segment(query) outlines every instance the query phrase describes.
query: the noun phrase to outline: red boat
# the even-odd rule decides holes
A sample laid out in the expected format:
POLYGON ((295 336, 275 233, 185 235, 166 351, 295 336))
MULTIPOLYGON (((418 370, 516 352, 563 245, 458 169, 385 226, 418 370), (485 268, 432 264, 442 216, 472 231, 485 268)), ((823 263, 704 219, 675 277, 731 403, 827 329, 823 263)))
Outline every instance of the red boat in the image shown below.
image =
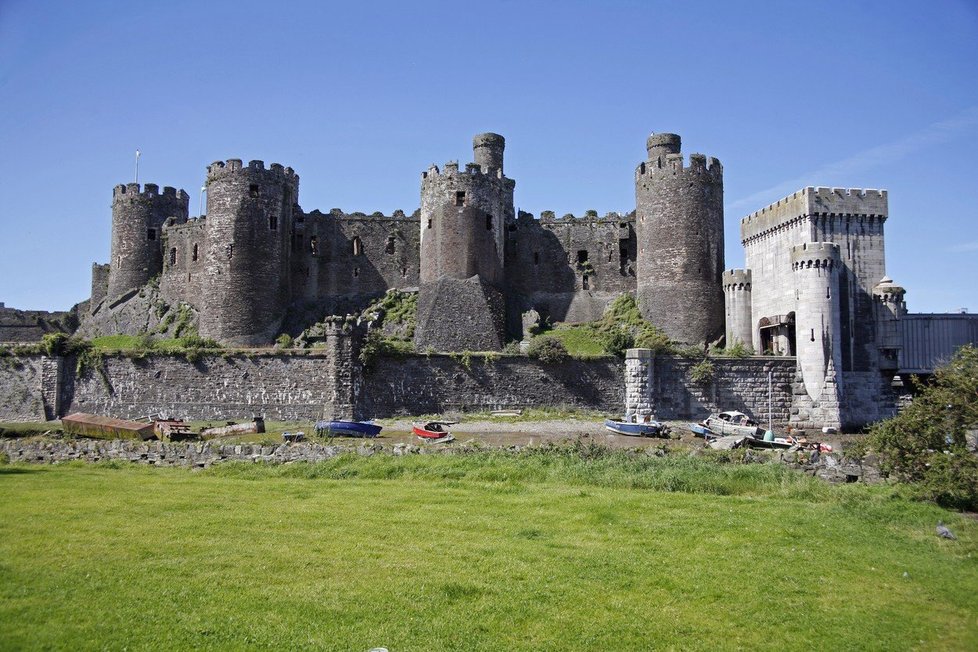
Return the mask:
POLYGON ((445 427, 455 422, 431 421, 420 425, 415 424, 412 429, 413 434, 424 439, 439 439, 452 435, 445 427))

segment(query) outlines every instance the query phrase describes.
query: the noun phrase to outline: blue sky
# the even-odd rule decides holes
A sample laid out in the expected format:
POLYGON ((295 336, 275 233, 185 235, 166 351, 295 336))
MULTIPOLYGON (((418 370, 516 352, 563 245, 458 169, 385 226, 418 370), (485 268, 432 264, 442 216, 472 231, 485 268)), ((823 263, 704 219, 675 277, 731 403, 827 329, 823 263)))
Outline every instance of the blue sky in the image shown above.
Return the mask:
POLYGON ((652 130, 681 133, 685 151, 717 156, 725 165, 726 267, 744 264, 737 233, 741 217, 808 184, 889 189, 887 230, 887 273, 908 289, 908 305, 914 313, 978 307, 978 6, 974 0, 911 2, 671 2, 641 1, 325 2, 56 2, 0 0, 0 301, 17 308, 64 309, 88 296, 91 263, 109 260, 112 186, 132 180, 134 149, 142 149, 140 180, 187 189, 194 214, 207 163, 226 158, 258 159, 292 166, 301 175, 300 202, 305 210, 413 211, 419 204, 419 173, 433 162, 471 158, 471 135, 493 130, 507 137, 506 174, 516 179, 516 205, 531 212, 629 211, 634 207, 633 169, 645 157, 644 140, 652 130))

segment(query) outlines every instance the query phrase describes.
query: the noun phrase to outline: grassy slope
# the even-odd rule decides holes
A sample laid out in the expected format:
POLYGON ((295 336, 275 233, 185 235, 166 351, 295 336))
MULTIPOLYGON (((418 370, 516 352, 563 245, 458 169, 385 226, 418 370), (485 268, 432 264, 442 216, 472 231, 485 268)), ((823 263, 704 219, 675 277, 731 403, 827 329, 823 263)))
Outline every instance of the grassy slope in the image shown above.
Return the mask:
POLYGON ((515 459, 489 454, 462 458, 435 457, 340 459, 324 465, 228 466, 197 474, 182 470, 102 466, 0 467, 0 626, 4 648, 302 648, 362 650, 383 644, 393 650, 466 649, 648 649, 654 647, 805 649, 978 648, 978 526, 926 504, 907 502, 886 488, 828 487, 772 467, 730 465, 717 471, 688 460, 625 462, 618 458, 587 461, 556 456, 515 459), (961 540, 948 543, 932 535, 937 518, 950 522, 961 540), (631 487, 686 489, 699 493, 671 493, 631 487))

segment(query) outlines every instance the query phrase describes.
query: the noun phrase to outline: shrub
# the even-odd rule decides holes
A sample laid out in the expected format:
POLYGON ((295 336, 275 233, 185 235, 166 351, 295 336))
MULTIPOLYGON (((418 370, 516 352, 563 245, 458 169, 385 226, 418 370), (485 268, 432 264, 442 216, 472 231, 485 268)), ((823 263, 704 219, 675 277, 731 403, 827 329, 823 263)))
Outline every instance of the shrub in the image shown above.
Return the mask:
POLYGON ((718 355, 736 358, 743 358, 753 356, 755 353, 752 346, 746 344, 741 341, 737 341, 731 346, 717 352, 718 355))
POLYGON ((691 380, 698 385, 706 385, 713 381, 715 374, 715 368, 712 362, 708 359, 704 359, 691 367, 688 373, 691 380))
POLYGON ((615 328, 604 338, 603 347, 609 354, 619 357, 623 357, 627 349, 632 348, 635 343, 635 338, 631 333, 622 328, 615 328))
POLYGON ((281 333, 276 340, 276 345, 278 348, 285 349, 291 348, 293 344, 293 339, 290 335, 286 333, 281 333))
POLYGON ((917 484, 923 496, 945 506, 963 509, 978 509, 978 461, 968 449, 964 433, 978 423, 978 347, 968 345, 960 349, 948 364, 937 369, 930 384, 917 384, 919 392, 912 403, 896 417, 877 424, 871 429, 867 446, 878 453, 883 470, 895 474, 898 479, 917 484))
POLYGON ((546 364, 553 364, 562 362, 568 359, 569 355, 565 346, 558 338, 547 335, 534 338, 530 343, 527 351, 527 355, 532 358, 537 359, 546 364))

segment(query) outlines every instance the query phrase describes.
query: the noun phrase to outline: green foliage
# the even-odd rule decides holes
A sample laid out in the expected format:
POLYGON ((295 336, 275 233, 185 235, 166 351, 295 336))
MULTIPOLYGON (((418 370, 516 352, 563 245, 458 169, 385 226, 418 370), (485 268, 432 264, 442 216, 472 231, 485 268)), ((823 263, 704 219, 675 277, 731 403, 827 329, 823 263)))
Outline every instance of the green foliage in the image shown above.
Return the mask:
POLYGON ((276 346, 281 349, 288 349, 292 347, 293 343, 293 339, 290 335, 286 333, 281 333, 276 340, 276 346))
POLYGON ((175 338, 179 338, 185 334, 191 326, 193 318, 193 312, 189 304, 181 303, 178 309, 176 324, 173 331, 173 335, 175 338))
POLYGON ((703 347, 692 345, 685 345, 681 346, 673 346, 673 353, 683 358, 690 359, 698 359, 704 357, 705 352, 703 347))
POLYGON ((624 357, 626 350, 635 346, 635 339, 632 333, 620 327, 614 327, 605 337, 603 343, 603 347, 606 352, 617 357, 624 357))
POLYGON ((370 330, 361 345, 359 356, 360 361, 366 366, 372 366, 377 359, 382 357, 399 358, 414 352, 413 342, 397 338, 385 337, 380 330, 370 330))
POLYGON ((69 336, 64 333, 49 333, 42 336, 40 343, 41 350, 46 356, 51 357, 66 355, 69 347, 69 336))
POLYGON ((376 314, 378 321, 371 326, 384 332, 385 337, 406 341, 413 339, 416 326, 418 293, 414 292, 409 293, 393 288, 386 292, 384 296, 364 310, 362 314, 365 318, 376 314))
POLYGON ((635 346, 639 348, 650 349, 653 353, 660 354, 670 354, 675 352, 675 347, 666 334, 658 328, 650 324, 646 324, 638 333, 635 338, 635 346))
POLYGON ((695 383, 699 385, 709 385, 714 379, 716 371, 714 365, 711 360, 705 358, 691 367, 688 372, 690 379, 695 383))
POLYGON ((558 338, 551 335, 545 335, 534 338, 530 343, 527 352, 528 356, 547 364, 556 364, 565 361, 569 356, 567 349, 562 342, 558 338))
POLYGON ((755 352, 752 346, 746 344, 741 341, 737 341, 732 345, 723 349, 719 349, 715 351, 715 355, 723 357, 744 358, 754 356, 755 352))
POLYGON ((973 454, 967 450, 965 431, 978 427, 978 348, 968 345, 960 349, 948 364, 937 369, 930 383, 917 385, 919 391, 913 402, 896 417, 875 425, 871 430, 867 445, 879 455, 882 468, 901 479, 918 485, 924 496, 944 505, 965 509, 978 510, 978 465, 973 454))

